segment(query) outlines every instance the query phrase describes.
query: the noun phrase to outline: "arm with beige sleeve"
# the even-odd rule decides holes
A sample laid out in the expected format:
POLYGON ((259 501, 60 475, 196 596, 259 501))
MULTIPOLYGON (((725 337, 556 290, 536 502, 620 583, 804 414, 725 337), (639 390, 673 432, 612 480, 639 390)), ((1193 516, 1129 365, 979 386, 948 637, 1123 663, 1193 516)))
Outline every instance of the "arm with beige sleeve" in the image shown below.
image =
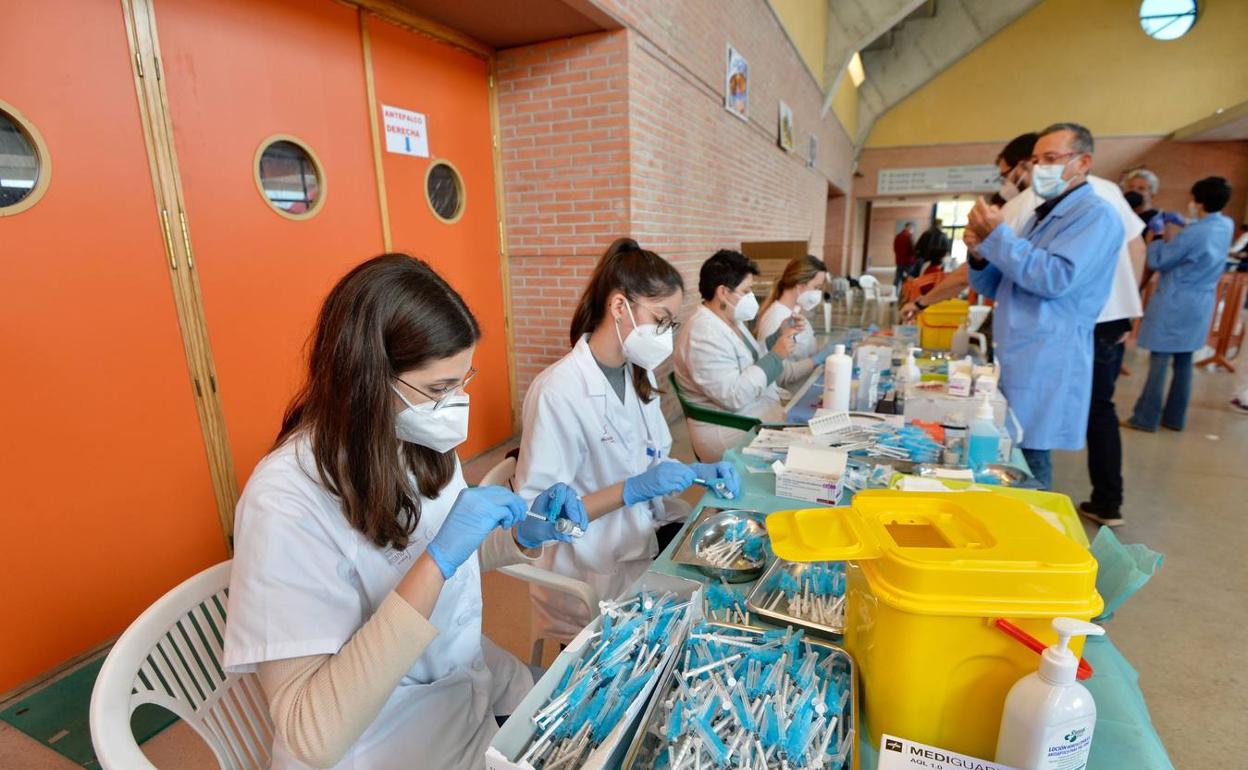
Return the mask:
MULTIPOLYGON (((330 767, 339 762, 374 720, 400 680, 437 636, 437 628, 396 592, 389 593, 374 613, 336 654, 321 654, 264 662, 258 666, 258 675, 267 698, 275 732, 298 760, 315 767, 330 767)), ((523 551, 518 547, 510 530, 498 529, 482 544, 479 554, 482 572, 533 560, 540 551, 523 551)))

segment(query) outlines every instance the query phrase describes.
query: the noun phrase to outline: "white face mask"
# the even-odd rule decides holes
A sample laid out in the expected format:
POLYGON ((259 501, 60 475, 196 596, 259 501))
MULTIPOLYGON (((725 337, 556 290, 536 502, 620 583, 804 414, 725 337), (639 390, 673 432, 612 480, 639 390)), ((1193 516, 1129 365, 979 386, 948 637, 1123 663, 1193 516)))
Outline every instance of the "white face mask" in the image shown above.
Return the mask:
POLYGON ((469 396, 464 392, 450 397, 440 408, 435 410, 433 400, 413 406, 393 384, 393 389, 407 407, 395 415, 395 429, 397 437, 403 441, 420 445, 441 453, 448 451, 463 443, 468 436, 469 396))
POLYGON ((823 296, 821 291, 817 289, 810 289, 798 295, 797 300, 797 304, 805 311, 810 311, 819 305, 822 301, 823 296))
MULTIPOLYGON (((671 328, 661 334, 657 333, 657 324, 638 324, 631 308, 631 303, 624 301, 634 325, 628 336, 620 341, 622 350, 627 361, 649 371, 653 371, 671 355, 673 350, 673 336, 671 328)), ((617 319, 616 327, 617 339, 620 339, 619 323, 617 319)))
POLYGON ((1051 165, 1037 165, 1032 168, 1032 186, 1036 194, 1044 200, 1050 200, 1061 195, 1068 187, 1069 181, 1062 176, 1067 164, 1055 164, 1051 165))
POLYGON ((1195 202, 1189 202, 1187 207, 1188 215, 1190 220, 1195 220, 1199 218, 1199 211, 1195 202))
POLYGON ((1017 184, 1013 180, 1006 179, 1002 184, 999 190, 999 194, 1003 200, 1010 201, 1019 195, 1021 191, 1017 184))
POLYGON ((759 306, 756 298, 752 292, 747 292, 736 304, 733 309, 733 316, 736 321, 745 322, 749 322, 755 318, 759 309, 759 306))

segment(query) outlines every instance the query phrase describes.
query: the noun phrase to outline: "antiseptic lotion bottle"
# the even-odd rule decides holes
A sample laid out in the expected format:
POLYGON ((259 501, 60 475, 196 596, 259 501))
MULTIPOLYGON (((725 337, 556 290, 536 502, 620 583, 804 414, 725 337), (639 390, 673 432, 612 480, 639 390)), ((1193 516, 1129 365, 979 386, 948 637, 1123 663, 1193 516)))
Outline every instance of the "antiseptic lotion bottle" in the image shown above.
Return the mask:
POLYGON ((1096 718, 1096 706, 1088 690, 1076 681, 1078 659, 1068 648, 1069 638, 1078 635, 1103 635, 1103 629, 1093 624, 1069 618, 1055 618, 1052 624, 1060 639, 1042 653, 1039 670, 1020 679, 1010 690, 1005 703, 995 758, 996 762, 1025 770, 1083 770, 1087 764, 1096 718))

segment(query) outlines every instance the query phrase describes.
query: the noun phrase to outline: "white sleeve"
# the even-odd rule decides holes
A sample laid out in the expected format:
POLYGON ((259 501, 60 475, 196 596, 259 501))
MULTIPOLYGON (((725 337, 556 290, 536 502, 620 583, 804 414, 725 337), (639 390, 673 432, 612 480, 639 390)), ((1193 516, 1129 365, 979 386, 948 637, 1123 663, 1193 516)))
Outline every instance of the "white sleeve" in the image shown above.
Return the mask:
POLYGON ((714 328, 709 324, 698 324, 689 330, 690 337, 687 352, 688 376, 703 394, 722 409, 733 412, 739 412, 762 396, 769 385, 763 369, 753 364, 740 370, 734 342, 729 335, 736 333, 722 324, 717 324, 722 328, 714 328))
POLYGON ((529 505, 541 493, 557 482, 572 484, 589 449, 575 407, 564 398, 547 387, 548 379, 543 378, 534 383, 524 401, 521 446, 515 476, 515 490, 529 505))
POLYGON ((225 667, 234 673, 252 671, 261 662, 312 655, 338 652, 367 619, 366 598, 357 586, 353 555, 347 552, 352 540, 338 537, 316 501, 309 499, 293 486, 283 490, 280 479, 252 479, 238 504, 235 550, 232 568, 224 646, 225 667))

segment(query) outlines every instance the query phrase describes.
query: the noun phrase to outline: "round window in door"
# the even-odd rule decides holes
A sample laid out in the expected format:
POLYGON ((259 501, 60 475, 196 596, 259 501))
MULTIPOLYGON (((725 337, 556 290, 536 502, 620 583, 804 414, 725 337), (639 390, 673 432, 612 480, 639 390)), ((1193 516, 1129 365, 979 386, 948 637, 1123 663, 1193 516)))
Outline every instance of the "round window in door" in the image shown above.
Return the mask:
POLYGON ((297 138, 289 135, 276 135, 264 141, 257 152, 255 162, 255 179, 260 193, 275 212, 284 217, 297 220, 307 219, 315 215, 323 206, 326 194, 326 182, 320 161, 309 147, 297 138))
POLYGON ((461 176, 452 164, 444 160, 437 160, 430 165, 426 174, 426 187, 427 201, 431 210, 438 219, 446 223, 453 223, 459 220, 463 213, 466 201, 466 193, 461 176))
POLYGON ((26 121, 17 110, 0 100, 0 217, 17 214, 35 205, 47 189, 51 174, 51 161, 45 144, 33 125, 26 121))

